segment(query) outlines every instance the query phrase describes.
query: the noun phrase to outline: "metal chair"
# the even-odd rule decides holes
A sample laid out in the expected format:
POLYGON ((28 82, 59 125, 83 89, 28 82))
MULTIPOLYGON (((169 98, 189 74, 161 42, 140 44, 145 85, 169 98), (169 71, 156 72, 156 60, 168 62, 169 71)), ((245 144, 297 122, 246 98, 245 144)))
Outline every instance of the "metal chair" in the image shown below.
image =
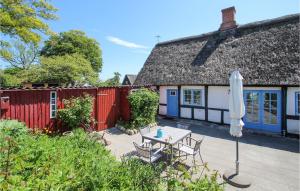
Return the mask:
POLYGON ((200 140, 193 139, 192 137, 187 137, 187 144, 186 144, 179 142, 178 145, 179 157, 181 157, 181 152, 183 152, 185 154, 186 158, 191 155, 193 156, 193 165, 196 166, 196 163, 195 158, 198 153, 202 164, 204 163, 200 152, 200 147, 204 139, 204 137, 200 140), (192 141, 194 143, 192 144, 192 141), (191 146, 193 145, 194 145, 195 146, 191 146))
POLYGON ((158 160, 158 159, 162 157, 161 151, 162 152, 164 148, 154 149, 153 149, 151 144, 149 147, 146 147, 146 143, 144 142, 143 144, 139 145, 137 143, 133 142, 134 145, 138 155, 140 159, 148 163, 152 163, 151 164, 158 160))
MULTIPOLYGON (((142 136, 148 133, 150 133, 151 130, 149 126, 145 126, 147 127, 141 128, 140 127, 139 131, 141 135, 142 136)), ((147 140, 143 140, 145 141, 143 142, 147 144, 144 146, 148 146, 149 144, 154 145, 156 144, 156 142, 149 140, 145 139, 147 140)))

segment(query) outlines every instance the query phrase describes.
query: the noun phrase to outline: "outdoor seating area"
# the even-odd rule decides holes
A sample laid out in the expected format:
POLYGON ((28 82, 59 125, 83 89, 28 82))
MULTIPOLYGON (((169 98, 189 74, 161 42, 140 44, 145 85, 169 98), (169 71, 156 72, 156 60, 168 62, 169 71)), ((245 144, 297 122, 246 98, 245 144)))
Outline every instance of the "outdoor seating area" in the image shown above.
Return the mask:
POLYGON ((137 153, 137 156, 143 160, 150 163, 154 163, 156 161, 164 155, 170 164, 173 164, 177 158, 181 159, 182 156, 186 158, 191 155, 193 158, 193 166, 197 165, 195 158, 198 154, 201 160, 201 164, 203 165, 203 160, 201 156, 200 149, 201 144, 204 138, 197 140, 191 137, 192 135, 191 130, 186 130, 187 125, 185 123, 185 126, 179 123, 178 123, 176 128, 169 126, 158 126, 152 129, 151 130, 148 126, 140 130, 142 141, 141 145, 136 143, 137 142, 133 142, 137 153), (160 145, 155 147, 156 143, 160 145))
MULTIPOLYGON (((189 129, 184 131, 191 131, 191 139, 200 140, 204 139, 201 143, 200 149, 201 155, 192 156, 196 150, 195 145, 195 141, 191 140, 193 149, 190 149, 189 140, 190 134, 181 135, 180 141, 173 145, 174 151, 174 163, 179 159, 178 144, 180 147, 180 162, 184 162, 185 166, 192 167, 195 160, 196 165, 200 165, 205 162, 210 170, 204 172, 210 174, 216 170, 222 175, 227 169, 234 169, 235 165, 235 139, 229 133, 229 127, 205 122, 181 119, 175 120, 170 120, 159 118, 157 127, 151 128, 149 132, 143 135, 139 134, 131 135, 124 134, 116 128, 112 128, 107 130, 106 138, 112 141, 112 144, 107 147, 120 161, 124 157, 138 157, 143 160, 145 157, 139 157, 139 153, 133 143, 134 141, 138 145, 142 144, 142 139, 154 141, 161 142, 161 147, 160 144, 153 144, 153 153, 158 150, 161 156, 156 161, 152 161, 153 165, 157 165, 159 162, 172 161, 166 155, 168 144, 163 140, 154 137, 150 139, 151 136, 156 136, 159 126, 167 135, 170 129, 175 130, 176 132, 184 130, 177 127, 178 124, 189 124, 189 129), (187 155, 183 151, 189 153, 187 155)), ((281 137, 277 137, 253 134, 245 131, 244 136, 240 141, 240 172, 246 172, 247 178, 251 181, 252 185, 244 190, 265 190, 264 185, 268 185, 269 190, 284 190, 288 187, 291 190, 296 190, 298 186, 293 183, 297 182, 298 164, 298 154, 299 148, 298 141, 293 139, 288 139, 281 137)), ((236 190, 236 188, 226 183, 225 190, 236 190)), ((195 174, 201 172, 204 167, 200 166, 195 174)), ((176 143, 175 138, 169 143, 176 143)), ((223 181, 222 177, 219 177, 219 182, 223 181)), ((150 161, 146 160, 147 164, 150 161)))

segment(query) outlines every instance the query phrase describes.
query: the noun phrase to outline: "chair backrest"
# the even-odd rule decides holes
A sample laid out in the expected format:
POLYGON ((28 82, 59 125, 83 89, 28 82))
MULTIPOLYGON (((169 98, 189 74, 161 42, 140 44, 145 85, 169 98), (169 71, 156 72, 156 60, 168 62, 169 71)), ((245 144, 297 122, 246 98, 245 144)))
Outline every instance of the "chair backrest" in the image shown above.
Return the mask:
POLYGON ((150 148, 146 147, 142 147, 137 144, 138 143, 133 142, 134 145, 139 156, 140 155, 141 157, 150 158, 150 148))
POLYGON ((194 148, 194 152, 198 151, 200 148, 202 141, 203 143, 204 138, 204 136, 201 140, 197 141, 196 142, 194 148))
POLYGON ((150 132, 150 128, 151 127, 147 126, 143 128, 140 128, 139 131, 142 136, 143 135, 144 135, 150 132))
POLYGON ((184 129, 188 129, 189 127, 189 125, 187 124, 178 123, 177 126, 177 128, 184 129))

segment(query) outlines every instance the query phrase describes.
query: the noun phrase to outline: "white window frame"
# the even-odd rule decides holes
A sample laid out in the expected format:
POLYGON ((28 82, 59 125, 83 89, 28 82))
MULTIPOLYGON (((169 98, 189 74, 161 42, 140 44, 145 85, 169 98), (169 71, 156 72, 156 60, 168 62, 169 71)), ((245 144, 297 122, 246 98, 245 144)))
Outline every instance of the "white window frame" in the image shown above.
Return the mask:
POLYGON ((199 106, 204 106, 204 89, 191 89, 185 88, 187 89, 182 89, 182 102, 184 105, 199 106), (200 104, 196 104, 194 101, 194 91, 200 91, 200 104), (185 95, 184 93, 186 90, 191 91, 191 103, 185 102, 185 95))
POLYGON ((300 91, 296 91, 298 92, 295 92, 295 115, 300 115, 300 108, 298 106, 298 101, 299 103, 298 96, 299 94, 300 96, 300 91))
POLYGON ((190 89, 183 89, 182 93, 183 97, 182 95, 182 100, 183 104, 188 105, 192 105, 193 101, 193 91, 190 89), (186 102, 185 99, 185 91, 191 91, 191 95, 190 93, 191 97, 190 101, 191 103, 186 102))
POLYGON ((56 118, 57 108, 57 92, 55 91, 50 91, 50 118, 56 118), (53 111, 52 107, 54 104, 55 108, 53 111), (55 96, 54 95, 54 99, 52 96, 53 92, 55 96), (54 101, 54 103, 51 102, 54 101), (53 114, 54 111, 54 116, 53 114))

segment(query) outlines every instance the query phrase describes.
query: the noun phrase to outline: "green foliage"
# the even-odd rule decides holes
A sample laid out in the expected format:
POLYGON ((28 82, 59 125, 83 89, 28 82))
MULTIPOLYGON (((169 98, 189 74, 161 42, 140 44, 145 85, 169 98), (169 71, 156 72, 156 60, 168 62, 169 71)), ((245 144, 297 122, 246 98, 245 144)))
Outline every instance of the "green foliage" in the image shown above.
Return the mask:
POLYGON ((58 114, 59 119, 62 120, 63 124, 67 126, 69 129, 73 129, 78 127, 83 126, 88 129, 90 125, 94 120, 91 116, 91 115, 93 108, 93 98, 87 94, 86 94, 82 97, 77 97, 66 100, 63 100, 64 105, 64 109, 59 109, 57 114, 58 114))
POLYGON ((102 86, 100 87, 105 86, 119 86, 120 84, 120 78, 121 74, 118 72, 114 72, 114 77, 111 78, 105 81, 100 81, 95 84, 97 86, 102 86))
POLYGON ((53 56, 60 56, 74 54, 76 53, 82 55, 85 59, 89 61, 92 67, 95 72, 101 72, 102 66, 102 55, 101 50, 99 44, 95 39, 87 37, 84 32, 76 30, 71 30, 66 32, 62 32, 57 35, 53 35, 49 40, 45 41, 45 44, 43 48, 42 47, 41 55, 44 56, 48 57, 53 56))
POLYGON ((41 57, 40 60, 41 64, 33 65, 30 69, 23 72, 23 79, 30 82, 55 82, 61 85, 66 85, 70 84, 75 85, 82 85, 86 83, 93 84, 97 81, 97 74, 93 70, 90 65, 89 61, 88 61, 79 54, 70 55, 47 57, 41 57))
POLYGON ((7 68, 5 69, 0 71, 0 85, 3 87, 20 86, 20 85, 23 81, 23 77, 22 74, 23 70, 19 68, 7 68))
POLYGON ((130 94, 128 97, 131 109, 131 118, 133 126, 137 127, 141 127, 155 122, 156 118, 157 110, 159 102, 159 97, 157 93, 153 91, 143 88, 142 88, 130 94))
POLYGON ((7 136, 13 137, 17 137, 26 133, 27 133, 28 130, 25 124, 16 120, 0 120, 0 132, 6 135, 7 136))
POLYGON ((162 164, 152 165, 146 164, 137 159, 124 159, 120 162, 116 160, 104 146, 92 139, 80 128, 73 130, 73 134, 66 136, 49 136, 42 134, 33 134, 25 128, 24 124, 14 121, 5 120, 0 122, 0 190, 103 190, 154 191, 175 190, 196 191, 207 190, 216 191, 223 190, 222 186, 217 183, 217 173, 194 180, 190 180, 190 176, 182 180, 174 176, 174 174, 167 174, 167 178, 160 176, 164 168, 162 164), (185 182, 188 178, 190 182, 185 182))
POLYGON ((37 62, 39 54, 39 51, 38 46, 32 43, 27 43, 27 44, 20 41, 13 41, 12 45, 8 45, 10 46, 4 48, 0 48, 0 58, 11 65, 11 67, 23 69, 27 69, 31 65, 37 62))
MULTIPOLYGON (((40 33, 51 34, 48 25, 43 21, 48 20, 52 20, 58 18, 54 14, 56 8, 54 7, 45 0, 37 0, 33 1, 21 0, 0 0, 0 32, 5 35, 7 35, 11 37, 15 37, 19 38, 26 43, 30 42, 36 44, 41 41, 41 37, 40 33)), ((9 44, 4 41, 0 40, 2 46, 9 44)))
MULTIPOLYGON (((0 158, 0 190, 22 190, 26 188, 28 190, 138 190, 157 190, 157 185, 153 184, 159 180, 159 175, 158 171, 154 171, 150 165, 145 165, 137 160, 126 160, 119 162, 100 144, 90 139, 82 129, 76 129, 73 135, 58 137, 50 137, 42 134, 32 135, 28 133, 23 134, 15 143, 11 144, 10 155, 7 159, 8 148, 4 146, 0 158)), ((9 140, 1 138, 0 143, 7 142, 9 140)), ((0 133, 5 134, 2 130, 0 133)))

